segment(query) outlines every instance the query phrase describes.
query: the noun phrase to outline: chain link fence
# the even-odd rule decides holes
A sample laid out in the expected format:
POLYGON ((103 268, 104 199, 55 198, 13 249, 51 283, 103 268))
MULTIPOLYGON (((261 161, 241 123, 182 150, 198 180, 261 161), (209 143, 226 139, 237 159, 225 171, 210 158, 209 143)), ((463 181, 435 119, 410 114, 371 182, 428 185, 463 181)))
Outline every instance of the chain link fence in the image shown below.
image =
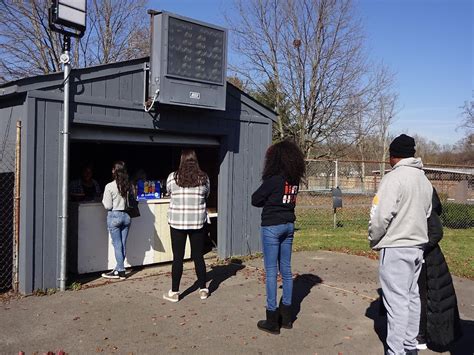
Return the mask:
POLYGON ((0 293, 11 290, 13 285, 14 246, 14 199, 15 177, 15 141, 10 139, 6 134, 5 137, 0 137, 0 293))
MULTIPOLYGON (((373 197, 377 190, 383 175, 389 172, 391 168, 389 164, 385 162, 370 161, 326 160, 307 160, 306 182, 301 185, 297 206, 297 226, 318 229, 343 227, 358 228, 367 228, 369 213, 373 197), (333 189, 338 186, 342 193, 342 208, 333 209, 333 189)), ((425 164, 424 169, 426 175, 436 189, 441 199, 443 206, 442 220, 445 227, 466 229, 474 227, 474 166, 438 165, 425 164)))

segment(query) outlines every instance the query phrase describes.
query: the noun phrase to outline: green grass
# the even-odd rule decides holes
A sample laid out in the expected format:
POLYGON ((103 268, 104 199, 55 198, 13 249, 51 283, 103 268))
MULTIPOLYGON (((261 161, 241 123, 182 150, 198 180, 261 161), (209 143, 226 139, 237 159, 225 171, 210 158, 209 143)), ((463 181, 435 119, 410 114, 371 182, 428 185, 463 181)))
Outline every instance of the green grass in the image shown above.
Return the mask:
POLYGON ((456 229, 444 228, 444 236, 440 244, 442 250, 444 254, 451 272, 455 275, 472 279, 474 279, 474 228, 464 229, 456 229))
MULTIPOLYGON (((338 213, 338 220, 339 228, 333 229, 332 211, 327 209, 312 209, 298 209, 297 214, 296 230, 294 244, 294 251, 309 250, 325 250, 336 251, 365 256, 373 259, 377 258, 378 253, 371 250, 368 245, 367 232, 368 210, 364 208, 345 209, 344 213, 338 213)), ((474 228, 460 229, 444 228, 444 237, 440 244, 451 272, 457 276, 474 279, 474 228)))

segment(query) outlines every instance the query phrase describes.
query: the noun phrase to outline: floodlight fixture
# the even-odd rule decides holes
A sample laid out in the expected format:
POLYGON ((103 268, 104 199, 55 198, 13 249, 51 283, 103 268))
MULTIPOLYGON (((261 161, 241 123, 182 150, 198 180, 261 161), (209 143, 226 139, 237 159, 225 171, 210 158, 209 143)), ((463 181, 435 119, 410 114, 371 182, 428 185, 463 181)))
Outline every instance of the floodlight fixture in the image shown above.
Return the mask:
POLYGON ((52 4, 50 8, 50 17, 49 15, 50 28, 55 31, 73 37, 82 37, 86 29, 86 4, 87 0, 52 0, 52 4))

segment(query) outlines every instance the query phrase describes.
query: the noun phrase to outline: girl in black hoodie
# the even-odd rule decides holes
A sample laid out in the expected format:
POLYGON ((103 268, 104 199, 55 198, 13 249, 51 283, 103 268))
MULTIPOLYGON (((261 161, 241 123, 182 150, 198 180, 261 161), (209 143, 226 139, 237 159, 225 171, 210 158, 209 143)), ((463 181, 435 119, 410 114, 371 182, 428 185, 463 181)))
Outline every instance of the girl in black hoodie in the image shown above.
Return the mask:
POLYGON ((267 296, 266 319, 259 321, 257 325, 259 329, 278 335, 281 327, 291 329, 292 325, 291 307, 293 282, 291 268, 291 258, 294 229, 296 199, 300 181, 305 172, 304 156, 298 146, 292 142, 286 140, 273 145, 267 150, 264 169, 262 175, 262 185, 252 194, 252 205, 256 207, 263 207, 262 213, 261 232, 266 278, 266 292, 267 296), (277 302, 277 274, 279 270, 283 283, 283 295, 278 309, 277 302))

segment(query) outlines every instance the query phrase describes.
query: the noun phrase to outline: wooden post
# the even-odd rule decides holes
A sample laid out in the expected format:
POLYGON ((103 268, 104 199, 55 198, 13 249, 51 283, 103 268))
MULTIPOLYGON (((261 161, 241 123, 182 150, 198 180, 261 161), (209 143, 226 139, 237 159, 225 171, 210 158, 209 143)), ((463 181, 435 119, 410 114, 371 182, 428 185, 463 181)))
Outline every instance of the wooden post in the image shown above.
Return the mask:
POLYGON ((21 121, 17 121, 16 130, 16 136, 15 159, 15 174, 14 178, 15 182, 14 189, 14 253, 13 257, 14 265, 13 286, 14 292, 19 292, 19 240, 20 218, 20 197, 21 159, 21 132, 22 126, 21 121))

